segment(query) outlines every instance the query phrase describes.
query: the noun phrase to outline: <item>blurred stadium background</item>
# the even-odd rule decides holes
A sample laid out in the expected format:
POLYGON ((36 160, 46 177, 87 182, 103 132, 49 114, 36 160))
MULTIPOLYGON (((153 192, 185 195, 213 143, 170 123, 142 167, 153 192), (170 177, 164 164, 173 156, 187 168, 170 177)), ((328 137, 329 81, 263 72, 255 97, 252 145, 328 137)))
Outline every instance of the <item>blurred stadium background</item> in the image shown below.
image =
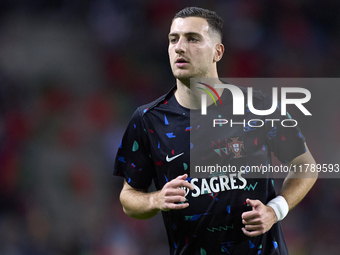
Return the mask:
MULTIPOLYGON (((217 11, 225 20, 225 56, 219 66, 220 77, 340 77, 340 2, 329 0, 270 0, 266 1, 234 0, 207 1, 199 0, 126 0, 0 0, 0 255, 157 255, 169 253, 163 225, 160 216, 147 221, 132 220, 123 214, 118 198, 123 180, 112 176, 114 158, 123 132, 131 115, 137 106, 148 102, 168 91, 175 82, 170 69, 167 52, 167 36, 173 14, 187 6, 199 6, 217 11)), ((291 255, 320 254, 339 254, 340 245, 338 232, 340 204, 339 179, 321 179, 306 198, 283 222, 286 239, 291 255)), ((311 151, 319 163, 339 162, 340 123, 339 100, 340 88, 333 88, 331 100, 320 93, 328 89, 321 85, 312 93, 314 113, 318 111, 323 120, 311 122, 303 127, 311 151)))

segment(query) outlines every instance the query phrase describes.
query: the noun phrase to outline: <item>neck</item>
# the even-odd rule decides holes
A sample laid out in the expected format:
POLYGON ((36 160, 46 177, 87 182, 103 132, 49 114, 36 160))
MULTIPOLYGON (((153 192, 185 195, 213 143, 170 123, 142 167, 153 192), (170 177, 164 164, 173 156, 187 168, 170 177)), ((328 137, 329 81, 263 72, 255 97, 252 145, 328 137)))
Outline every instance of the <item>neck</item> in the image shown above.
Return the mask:
MULTIPOLYGON (((206 93, 201 90, 196 88, 196 87, 191 88, 190 84, 190 80, 188 81, 184 81, 184 82, 177 79, 177 88, 175 92, 174 93, 176 99, 180 105, 186 108, 191 109, 197 109, 201 108, 201 97, 202 93, 206 93)), ((202 82, 206 83, 213 87, 214 87, 215 84, 220 84, 222 83, 217 77, 206 80, 208 79, 203 79, 202 82)), ((221 96, 223 92, 223 88, 218 88, 214 90, 216 90, 219 96, 221 96)), ((213 100, 212 98, 208 96, 207 101, 207 105, 213 104, 213 100)))
POLYGON ((190 88, 190 82, 189 80, 189 84, 181 82, 181 81, 177 79, 177 88, 174 94, 176 98, 176 99, 180 105, 186 108, 190 108, 190 97, 191 93, 190 88))

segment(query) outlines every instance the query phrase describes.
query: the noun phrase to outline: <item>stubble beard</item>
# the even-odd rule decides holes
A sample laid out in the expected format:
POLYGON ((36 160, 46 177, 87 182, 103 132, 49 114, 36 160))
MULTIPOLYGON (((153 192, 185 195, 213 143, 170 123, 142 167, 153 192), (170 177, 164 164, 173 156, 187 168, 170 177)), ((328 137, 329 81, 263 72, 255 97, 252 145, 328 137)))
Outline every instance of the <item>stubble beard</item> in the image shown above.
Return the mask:
POLYGON ((207 71, 199 70, 195 71, 197 72, 193 72, 185 74, 184 74, 173 72, 174 77, 190 88, 190 79, 193 78, 207 78, 207 71))

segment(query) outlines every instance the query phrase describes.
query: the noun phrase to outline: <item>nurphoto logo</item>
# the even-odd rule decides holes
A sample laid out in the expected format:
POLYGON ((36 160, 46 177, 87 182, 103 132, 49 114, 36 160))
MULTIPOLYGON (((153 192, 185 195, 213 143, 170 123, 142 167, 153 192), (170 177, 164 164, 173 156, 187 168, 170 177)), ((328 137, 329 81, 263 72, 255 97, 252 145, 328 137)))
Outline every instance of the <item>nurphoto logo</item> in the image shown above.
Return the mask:
MULTIPOLYGON (((307 103, 311 99, 311 95, 310 91, 304 88, 296 87, 281 87, 281 115, 283 116, 288 115, 289 119, 280 120, 278 119, 265 119, 264 121, 261 119, 251 119, 246 122, 245 118, 242 122, 233 122, 232 118, 228 121, 227 119, 213 119, 213 128, 217 125, 221 126, 230 123, 231 127, 237 124, 242 124, 245 128, 246 126, 253 127, 262 127, 265 122, 271 122, 274 128, 274 121, 280 121, 283 127, 294 127, 298 125, 297 121, 291 118, 287 111, 287 105, 294 105, 306 116, 310 116, 312 115, 303 104, 307 103), (303 94, 303 98, 288 98, 287 93, 303 94)), ((216 95, 222 107, 222 101, 215 88, 219 88, 228 89, 231 93, 233 100, 233 115, 245 115, 245 97, 242 90, 237 86, 230 84, 216 84, 213 86, 200 82, 196 82, 206 87, 206 88, 196 87, 207 93, 201 93, 201 115, 207 115, 207 94, 213 99, 215 105, 217 106, 217 103, 212 93, 205 89, 208 88, 216 95)), ((278 106, 278 87, 272 87, 272 106, 268 109, 256 109, 253 104, 253 87, 247 87, 247 106, 249 111, 256 115, 263 116, 267 116, 275 112, 275 111, 278 106)))

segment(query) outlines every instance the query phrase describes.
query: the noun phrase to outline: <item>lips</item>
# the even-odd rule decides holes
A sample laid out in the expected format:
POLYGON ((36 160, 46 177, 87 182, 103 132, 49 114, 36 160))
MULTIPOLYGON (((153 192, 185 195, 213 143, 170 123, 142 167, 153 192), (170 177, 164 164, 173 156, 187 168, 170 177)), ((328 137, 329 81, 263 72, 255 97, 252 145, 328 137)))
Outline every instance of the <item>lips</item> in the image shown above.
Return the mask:
POLYGON ((183 67, 189 63, 185 58, 181 57, 179 58, 177 58, 175 62, 176 66, 179 67, 183 67))
POLYGON ((181 57, 179 58, 177 58, 176 63, 188 63, 188 62, 185 58, 181 57))

